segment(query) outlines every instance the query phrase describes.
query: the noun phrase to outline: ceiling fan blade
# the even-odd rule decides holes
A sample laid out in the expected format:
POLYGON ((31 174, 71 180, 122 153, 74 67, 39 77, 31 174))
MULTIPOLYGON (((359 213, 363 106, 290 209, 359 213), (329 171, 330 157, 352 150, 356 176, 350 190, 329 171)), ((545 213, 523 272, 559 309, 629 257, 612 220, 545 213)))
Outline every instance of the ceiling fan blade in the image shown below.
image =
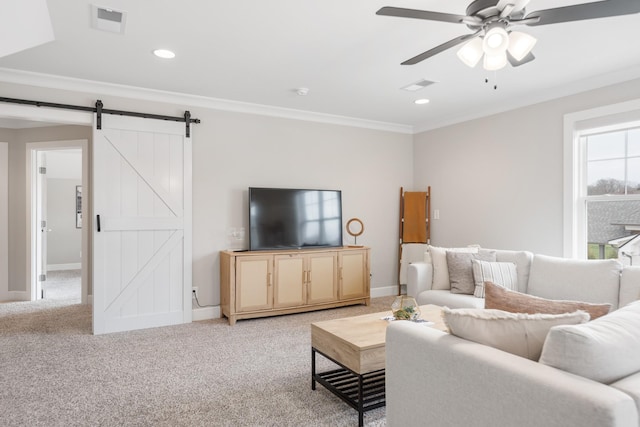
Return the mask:
MULTIPOLYGON (((411 9, 392 7, 383 7, 376 12, 377 15, 400 17, 418 19, 456 23, 461 23, 470 19, 465 15, 460 15, 411 9)), ((475 21, 472 17, 471 19, 475 21)))
POLYGON ((507 58, 510 63, 514 68, 532 61, 536 58, 535 57, 531 52, 526 55, 523 59, 519 61, 517 60, 507 51, 507 58))
POLYGON ((558 23, 600 18, 632 14, 640 12, 640 1, 636 0, 605 0, 595 2, 568 6, 537 11, 529 13, 524 19, 535 19, 531 22, 526 24, 530 26, 546 25, 558 23))
POLYGON ((438 46, 422 53, 416 56, 401 63, 401 65, 413 65, 444 51, 448 49, 472 39, 480 34, 481 31, 477 31, 476 33, 464 35, 453 39, 438 46))
POLYGON ((530 0, 501 0, 497 3, 496 7, 499 11, 503 12, 508 5, 512 5, 512 8, 507 15, 516 14, 520 12, 529 4, 530 0))

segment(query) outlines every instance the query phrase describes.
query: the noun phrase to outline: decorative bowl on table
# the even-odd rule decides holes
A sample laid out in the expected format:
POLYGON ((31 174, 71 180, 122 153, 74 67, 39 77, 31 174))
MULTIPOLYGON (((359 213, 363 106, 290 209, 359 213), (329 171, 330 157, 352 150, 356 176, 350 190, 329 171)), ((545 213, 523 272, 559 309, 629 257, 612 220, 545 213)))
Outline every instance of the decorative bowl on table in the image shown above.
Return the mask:
POLYGON ((397 297, 396 297, 391 307, 392 312, 393 316, 396 320, 410 320, 415 321, 420 318, 420 310, 418 304, 414 298, 409 296, 402 295, 397 297))

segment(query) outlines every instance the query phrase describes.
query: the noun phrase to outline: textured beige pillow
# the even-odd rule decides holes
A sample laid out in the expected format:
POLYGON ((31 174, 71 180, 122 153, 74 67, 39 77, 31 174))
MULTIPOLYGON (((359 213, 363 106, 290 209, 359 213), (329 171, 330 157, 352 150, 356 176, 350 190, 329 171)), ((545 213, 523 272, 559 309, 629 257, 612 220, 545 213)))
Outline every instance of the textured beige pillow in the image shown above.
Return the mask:
POLYGON ((447 266, 449 274, 449 278, 451 287, 451 293, 458 294, 474 294, 475 286, 472 261, 476 260, 489 261, 496 261, 496 252, 494 251, 479 249, 477 253, 463 253, 451 251, 446 251, 447 266))
POLYGON ((627 305, 605 316, 583 325, 563 326, 556 327, 551 330, 544 345, 540 362, 574 374, 607 384, 611 383, 640 371, 640 312, 640 301, 627 305))
POLYGON ((589 315, 582 311, 557 315, 545 314, 535 314, 511 313, 499 310, 475 309, 451 309, 443 307, 443 319, 452 334, 471 341, 486 345, 526 358, 537 361, 540 356, 545 339, 551 327, 559 325, 577 324, 589 321, 589 315))
POLYGON ((479 248, 475 247, 447 248, 432 246, 428 246, 428 254, 431 260, 431 263, 433 267, 433 280, 431 289, 436 290, 450 290, 450 283, 446 256, 446 252, 450 251, 470 253, 477 253, 479 248))
POLYGON ((537 313, 554 314, 558 314, 582 310, 588 313, 593 320, 610 312, 611 304, 595 304, 575 301, 555 300, 546 299, 522 293, 504 288, 491 282, 484 283, 485 293, 485 308, 490 309, 495 309, 517 313, 527 313, 532 314, 537 313))

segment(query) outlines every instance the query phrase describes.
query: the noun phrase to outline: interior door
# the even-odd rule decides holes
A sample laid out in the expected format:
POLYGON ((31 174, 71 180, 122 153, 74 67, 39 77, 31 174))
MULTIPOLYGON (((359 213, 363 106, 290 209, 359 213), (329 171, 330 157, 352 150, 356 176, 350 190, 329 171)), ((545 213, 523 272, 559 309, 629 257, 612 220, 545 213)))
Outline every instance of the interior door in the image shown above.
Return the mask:
POLYGON ((128 117, 102 115, 102 130, 94 129, 93 144, 93 326, 94 334, 98 334, 191 322, 192 255, 191 216, 191 139, 185 137, 185 123, 128 117))
POLYGON ((37 165, 36 172, 37 176, 36 191, 36 217, 37 225, 36 248, 37 253, 36 280, 36 286, 35 299, 40 299, 45 297, 46 288, 45 283, 47 276, 47 237, 49 230, 47 220, 47 181, 46 170, 47 164, 45 151, 38 151, 36 155, 37 157, 37 165))

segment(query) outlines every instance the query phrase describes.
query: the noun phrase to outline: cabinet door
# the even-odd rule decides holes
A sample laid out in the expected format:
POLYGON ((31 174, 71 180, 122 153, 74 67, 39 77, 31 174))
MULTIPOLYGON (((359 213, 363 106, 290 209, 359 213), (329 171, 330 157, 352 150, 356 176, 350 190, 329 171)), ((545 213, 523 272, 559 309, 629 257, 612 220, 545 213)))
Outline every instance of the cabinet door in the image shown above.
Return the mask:
POLYGON ((368 287, 367 266, 367 251, 347 251, 340 253, 339 257, 340 265, 340 299, 358 298, 367 296, 368 287))
POLYGON ((336 301, 338 300, 337 291, 337 256, 335 252, 327 253, 313 254, 308 256, 307 291, 308 289, 307 304, 313 304, 336 301))
POLYGON ((236 263, 236 312, 242 312, 269 309, 273 307, 272 266, 273 260, 272 256, 238 257, 236 263))
POLYGON ((277 308, 299 306, 304 305, 306 300, 305 278, 306 274, 305 261, 305 257, 300 255, 276 255, 274 258, 275 267, 274 274, 275 279, 274 290, 274 307, 277 308))

